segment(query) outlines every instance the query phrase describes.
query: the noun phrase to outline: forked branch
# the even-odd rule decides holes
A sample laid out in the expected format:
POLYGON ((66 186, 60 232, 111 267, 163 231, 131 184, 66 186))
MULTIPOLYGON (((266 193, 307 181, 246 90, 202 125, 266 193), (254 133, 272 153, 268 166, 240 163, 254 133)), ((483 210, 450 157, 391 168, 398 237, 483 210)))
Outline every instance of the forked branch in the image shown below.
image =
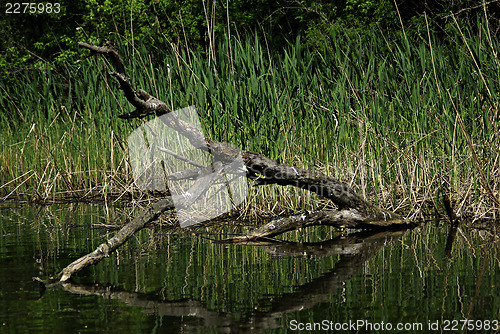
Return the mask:
MULTIPOLYGON (((236 149, 227 144, 214 141, 205 137, 199 129, 179 119, 164 102, 141 89, 135 90, 126 74, 124 63, 117 50, 109 42, 101 47, 85 43, 78 43, 82 47, 90 50, 91 55, 98 54, 106 56, 113 64, 117 72, 110 72, 117 79, 126 98, 136 108, 133 112, 117 116, 124 119, 141 118, 150 115, 162 116, 166 114, 170 117, 161 117, 165 124, 188 139, 193 146, 199 149, 208 151, 214 156, 214 160, 223 164, 231 162, 241 156, 246 169, 246 177, 252 180, 258 185, 275 184, 285 186, 289 185, 310 191, 330 200, 338 206, 339 210, 328 210, 276 218, 247 235, 229 240, 233 242, 239 242, 277 235, 293 229, 317 225, 329 225, 341 228, 373 229, 394 227, 407 228, 411 225, 398 214, 381 209, 365 200, 344 183, 324 174, 284 164, 254 152, 236 149)), ((147 224, 157 219, 161 213, 174 208, 173 200, 169 197, 161 200, 140 214, 131 222, 120 230, 113 238, 102 244, 93 252, 73 262, 60 273, 60 281, 66 281, 76 272, 103 259, 125 242, 128 238, 147 224)), ((202 177, 188 190, 193 196, 184 200, 186 206, 202 194, 213 179, 202 177)), ((189 177, 194 171, 187 171, 189 175, 170 175, 178 178, 189 177)), ((203 173, 204 168, 199 168, 196 173, 203 173)), ((216 173, 222 172, 220 168, 216 168, 216 173)))
MULTIPOLYGON (((338 206, 340 210, 349 209, 356 209, 357 215, 349 214, 345 216, 351 220, 365 223, 390 220, 394 222, 403 220, 399 215, 379 208, 368 202, 356 193, 347 185, 319 172, 313 172, 302 168, 287 165, 254 152, 238 150, 224 143, 213 141, 205 137, 199 129, 179 119, 173 112, 169 117, 161 120, 168 122, 168 126, 189 139, 192 145, 201 149, 208 149, 218 161, 230 162, 240 155, 247 169, 247 177, 259 185, 277 184, 285 186, 289 185, 308 190, 329 199, 338 206)), ((129 92, 135 92, 124 70, 123 62, 115 48, 108 44, 102 47, 95 46, 80 42, 80 46, 88 49, 95 53, 108 56, 119 72, 112 74, 119 79, 120 86, 128 100, 136 109, 133 113, 118 116, 124 118, 142 117, 153 114, 160 116, 171 111, 164 102, 142 90, 132 94, 129 92)))

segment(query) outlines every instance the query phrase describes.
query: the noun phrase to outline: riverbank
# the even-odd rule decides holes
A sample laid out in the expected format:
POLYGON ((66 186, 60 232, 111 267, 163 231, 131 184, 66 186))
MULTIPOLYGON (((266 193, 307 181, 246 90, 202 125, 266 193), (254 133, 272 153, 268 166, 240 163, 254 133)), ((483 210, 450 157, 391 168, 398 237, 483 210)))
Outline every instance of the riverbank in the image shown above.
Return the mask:
MULTIPOLYGON (((403 34, 388 38, 377 31, 368 37, 338 32, 334 43, 321 50, 306 48, 299 39, 283 50, 268 50, 262 38, 220 40, 213 52, 205 55, 174 47, 158 50, 158 54, 146 54, 140 46, 133 49, 120 40, 117 45, 127 64, 127 70, 137 88, 142 88, 178 109, 191 105, 196 106, 205 134, 215 140, 228 142, 240 148, 255 151, 288 164, 321 171, 346 183, 357 192, 383 208, 417 219, 434 212, 443 212, 442 199, 444 194, 450 195, 456 213, 473 219, 498 218, 500 174, 498 91, 500 68, 497 44, 485 21, 480 31, 468 32, 467 27, 456 27, 453 34, 445 38, 422 32, 421 36, 409 38, 403 34)), ((128 158, 127 137, 146 120, 118 120, 117 115, 132 111, 111 77, 106 62, 91 58, 60 69, 42 69, 36 72, 21 73, 14 83, 0 83, 0 105, 2 109, 0 161, 0 198, 42 203, 72 200, 84 201, 127 202, 142 201, 153 195, 135 188, 128 158)), ((328 203, 303 190, 273 186, 252 188, 248 198, 238 210, 249 217, 289 213, 327 207, 328 203)))

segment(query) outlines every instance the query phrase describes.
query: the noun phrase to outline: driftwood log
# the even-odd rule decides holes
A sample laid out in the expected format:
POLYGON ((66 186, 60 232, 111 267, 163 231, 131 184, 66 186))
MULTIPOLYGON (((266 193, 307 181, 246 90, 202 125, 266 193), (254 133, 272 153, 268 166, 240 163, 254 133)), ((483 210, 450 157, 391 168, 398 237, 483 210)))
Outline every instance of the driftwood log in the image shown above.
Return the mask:
MULTIPOLYGON (((293 216, 276 218, 247 235, 227 240, 231 242, 239 242, 274 236, 294 229, 317 225, 327 225, 343 228, 370 229, 391 228, 407 228, 412 225, 397 214, 377 207, 360 196, 344 183, 324 174, 284 164, 254 152, 236 149, 225 143, 217 142, 205 137, 199 129, 181 120, 172 113, 172 117, 164 118, 167 125, 188 139, 193 146, 201 150, 207 150, 222 163, 229 163, 241 155, 246 169, 246 177, 258 185, 266 185, 275 184, 285 186, 293 186, 308 190, 328 199, 337 206, 339 210, 316 211, 293 216)), ((135 90, 126 74, 125 65, 117 50, 109 43, 97 46, 81 42, 80 47, 90 50, 90 55, 103 55, 111 61, 116 71, 109 73, 118 80, 121 89, 130 104, 136 108, 133 112, 117 116, 123 119, 142 118, 150 115, 161 116, 173 112, 165 103, 141 89, 135 90)), ((65 268, 58 276, 61 282, 68 281, 72 274, 103 259, 125 242, 128 238, 147 224, 157 219, 162 212, 174 209, 172 197, 165 197, 140 214, 114 236, 91 253, 75 261, 65 268)), ((189 200, 194 200, 203 193, 203 189, 196 189, 196 183, 189 192, 196 195, 189 200)))

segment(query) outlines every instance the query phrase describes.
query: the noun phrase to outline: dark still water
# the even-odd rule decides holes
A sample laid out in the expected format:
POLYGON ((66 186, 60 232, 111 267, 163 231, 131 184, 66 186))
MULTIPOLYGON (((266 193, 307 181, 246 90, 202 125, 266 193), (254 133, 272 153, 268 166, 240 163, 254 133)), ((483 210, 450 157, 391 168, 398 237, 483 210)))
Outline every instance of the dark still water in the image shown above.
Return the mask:
POLYGON ((408 232, 358 233, 347 236, 337 236, 330 228, 319 228, 299 233, 289 233, 285 239, 302 242, 271 242, 248 245, 230 245, 213 242, 236 232, 242 233, 244 228, 230 230, 225 224, 181 233, 160 226, 142 231, 108 259, 73 276, 73 283, 44 290, 31 277, 45 278, 58 272, 75 259, 91 251, 116 231, 104 225, 110 221, 124 221, 125 213, 108 211, 102 206, 69 205, 59 206, 12 208, 3 203, 0 209, 0 333, 135 333, 288 332, 313 329, 334 332, 344 328, 346 333, 365 332, 435 332, 493 332, 500 329, 500 262, 498 237, 488 230, 473 228, 458 229, 453 247, 447 252, 447 226, 432 223, 408 232))

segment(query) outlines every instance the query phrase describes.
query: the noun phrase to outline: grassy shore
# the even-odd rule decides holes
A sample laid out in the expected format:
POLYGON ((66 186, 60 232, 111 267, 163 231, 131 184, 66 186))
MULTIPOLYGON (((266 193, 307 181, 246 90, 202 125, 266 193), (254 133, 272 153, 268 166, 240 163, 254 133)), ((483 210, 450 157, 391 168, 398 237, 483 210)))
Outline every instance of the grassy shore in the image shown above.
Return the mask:
MULTIPOLYGON (((216 140, 228 142, 240 148, 255 151, 287 163, 321 171, 348 183, 359 193, 385 208, 420 218, 437 209, 442 210, 441 199, 444 192, 449 192, 459 214, 479 217, 495 217, 499 208, 500 167, 498 94, 500 81, 499 47, 485 20, 478 31, 471 32, 465 27, 451 29, 448 36, 438 38, 424 30, 421 35, 410 38, 403 34, 388 37, 379 32, 363 37, 347 32, 337 32, 322 49, 310 49, 297 40, 281 50, 269 50, 261 37, 219 40, 215 47, 204 55, 172 46, 159 48, 152 54, 144 47, 119 41, 118 45, 135 86, 156 95, 176 109, 195 104, 206 134, 216 140)), ((92 200, 119 200, 135 196, 131 170, 127 160, 127 136, 145 120, 124 121, 117 118, 118 114, 133 111, 109 74, 109 65, 102 59, 93 57, 58 71, 46 69, 19 74, 14 81, 0 81, 0 126, 2 135, 0 149, 0 199, 17 198, 34 201, 49 201, 65 199, 92 200)), ((271 186, 252 188, 251 196, 241 210, 251 216, 272 212, 276 214, 328 206, 315 196, 301 190, 271 186)))

